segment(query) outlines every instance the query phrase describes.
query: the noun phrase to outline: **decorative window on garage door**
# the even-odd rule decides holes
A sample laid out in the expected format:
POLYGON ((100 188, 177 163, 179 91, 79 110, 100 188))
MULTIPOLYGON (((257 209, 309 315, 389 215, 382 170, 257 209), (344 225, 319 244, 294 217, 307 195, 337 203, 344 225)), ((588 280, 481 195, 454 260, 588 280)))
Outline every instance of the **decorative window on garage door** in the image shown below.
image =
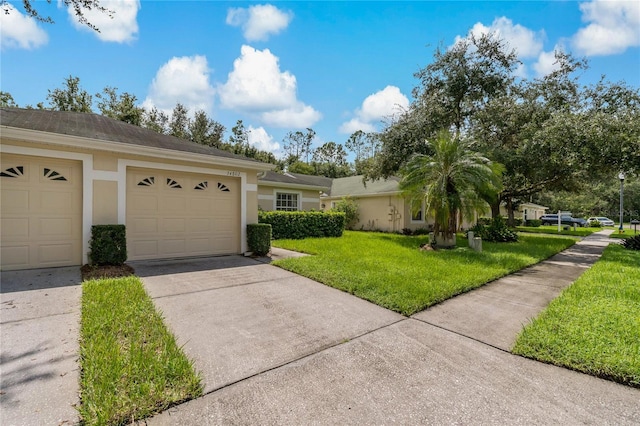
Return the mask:
POLYGON ((175 180, 171 178, 167 178, 166 181, 168 187, 174 189, 182 189, 182 186, 175 180))
POLYGON ((152 176, 144 179, 143 179, 137 183, 137 186, 153 186, 155 183, 155 178, 152 176))
POLYGON ((48 168, 44 168, 43 171, 43 176, 47 179, 53 181, 67 181, 66 177, 63 176, 63 175, 56 171, 48 168))
POLYGON ((18 178, 24 175, 24 167, 22 166, 16 166, 5 169, 4 171, 0 172, 0 177, 18 178))

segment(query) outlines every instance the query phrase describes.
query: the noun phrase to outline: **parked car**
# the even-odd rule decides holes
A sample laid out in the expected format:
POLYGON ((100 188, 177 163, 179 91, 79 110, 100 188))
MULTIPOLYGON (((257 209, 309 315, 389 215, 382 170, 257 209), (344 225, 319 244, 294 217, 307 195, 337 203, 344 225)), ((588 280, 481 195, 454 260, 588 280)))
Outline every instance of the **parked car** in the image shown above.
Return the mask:
POLYGON ((615 226, 615 225, 614 221, 606 217, 591 217, 587 219, 588 224, 590 225, 591 223, 596 221, 600 223, 600 225, 605 226, 615 226))
MULTIPOLYGON (((560 221, 561 219, 561 224, 566 225, 583 227, 588 226, 588 222, 584 219, 580 218, 575 218, 568 216, 562 215, 560 221)), ((558 214, 547 214, 540 217, 541 222, 542 220, 542 225, 557 225, 558 221, 558 214)))

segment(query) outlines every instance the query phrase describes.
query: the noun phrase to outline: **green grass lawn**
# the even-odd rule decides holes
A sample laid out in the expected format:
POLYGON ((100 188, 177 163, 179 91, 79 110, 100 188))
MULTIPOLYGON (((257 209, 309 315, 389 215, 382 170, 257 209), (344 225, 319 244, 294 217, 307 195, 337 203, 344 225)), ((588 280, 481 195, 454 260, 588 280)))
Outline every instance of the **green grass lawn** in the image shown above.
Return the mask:
POLYGON ((590 235, 595 232, 599 231, 606 228, 579 227, 574 231, 572 227, 568 230, 563 229, 558 234, 557 225, 555 226, 551 226, 529 227, 522 226, 516 227, 516 230, 520 232, 533 233, 553 234, 558 235, 563 235, 584 237, 590 235))
POLYGON ((384 307, 406 315, 414 314, 434 304, 545 259, 575 243, 575 238, 554 236, 522 235, 518 243, 493 243, 483 242, 483 252, 477 253, 467 248, 467 240, 458 237, 459 247, 453 250, 419 251, 419 245, 428 241, 428 236, 416 236, 410 237, 394 234, 346 231, 342 238, 311 238, 303 240, 278 240, 273 242, 273 246, 309 253, 315 256, 279 260, 273 263, 283 268, 350 293, 384 307))
POLYGON ((610 235, 610 238, 621 239, 632 237, 636 235, 640 235, 640 229, 635 235, 633 230, 631 230, 625 229, 625 232, 621 234, 622 233, 619 233, 617 229, 610 235))
POLYGON ((174 336, 167 330, 139 278, 134 277, 94 280, 83 282, 82 306, 80 336, 80 393, 81 403, 79 410, 83 424, 113 425, 128 424, 134 420, 144 418, 178 403, 202 395, 201 379, 194 371, 192 364, 177 345, 174 336))
POLYGON ((516 354, 576 370, 640 388, 640 252, 628 250, 614 244, 607 247, 601 259, 556 299, 529 325, 521 332, 513 349, 516 354))

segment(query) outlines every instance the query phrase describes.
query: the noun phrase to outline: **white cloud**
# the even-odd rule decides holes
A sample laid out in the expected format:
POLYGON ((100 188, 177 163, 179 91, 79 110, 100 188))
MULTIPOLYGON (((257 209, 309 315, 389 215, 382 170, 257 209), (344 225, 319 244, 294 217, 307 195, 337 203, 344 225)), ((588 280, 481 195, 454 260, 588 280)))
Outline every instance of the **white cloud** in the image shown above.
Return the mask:
POLYGON ((48 43, 48 36, 46 32, 38 27, 36 20, 21 13, 10 4, 6 2, 0 11, 0 45, 3 50, 6 48, 33 49, 48 43))
POLYGON ((80 23, 75 13, 74 8, 70 5, 67 10, 71 21, 75 27, 79 30, 89 31, 94 33, 101 41, 122 43, 134 41, 138 32, 137 14, 141 7, 140 0, 102 0, 99 5, 113 12, 111 16, 107 13, 95 9, 83 11, 84 16, 89 22, 100 30, 100 32, 95 31, 84 24, 80 23))
POLYGON ((218 86, 218 91, 222 107, 228 109, 254 114, 265 123, 273 126, 301 128, 310 127, 321 118, 321 114, 310 106, 306 105, 297 99, 297 84, 296 77, 288 71, 281 72, 279 65, 279 59, 268 50, 257 50, 244 44, 241 49, 241 56, 234 61, 234 68, 228 75, 227 82, 218 86))
POLYGON ((262 151, 266 151, 274 153, 278 152, 280 148, 280 144, 274 141, 273 137, 267 133, 267 131, 262 127, 254 128, 251 124, 248 128, 248 140, 249 144, 262 151))
POLYGON ((155 107, 168 113, 172 111, 178 101, 189 109, 191 115, 197 110, 202 110, 210 114, 212 109, 215 90, 211 85, 209 79, 210 70, 209 70, 206 57, 197 55, 190 57, 175 57, 170 60, 159 69, 150 86, 148 95, 142 105, 146 108, 155 107))
POLYGON ((555 49, 549 52, 540 52, 537 62, 533 64, 533 69, 535 70, 537 77, 543 77, 559 69, 560 65, 556 60, 555 52, 561 49, 556 45, 555 49))
MULTIPOLYGON (((494 20, 490 27, 478 22, 472 27, 467 36, 468 37, 472 35, 479 37, 483 35, 492 34, 505 41, 510 49, 515 49, 520 59, 536 57, 542 50, 545 37, 544 31, 535 32, 519 24, 513 24, 513 21, 503 16, 494 20)), ((457 36, 455 40, 456 43, 462 40, 461 36, 457 36)))
POLYGON ((300 102, 296 102, 295 104, 288 108, 278 110, 266 111, 260 114, 260 119, 266 124, 273 126, 284 128, 305 128, 310 127, 322 118, 322 114, 313 108, 300 102))
POLYGON ((243 8, 230 8, 227 14, 226 23, 232 26, 241 27, 243 31, 244 38, 248 41, 264 41, 268 39, 269 35, 278 33, 285 29, 293 18, 293 13, 289 11, 285 12, 269 4, 251 6, 247 9, 243 8))
POLYGON ((580 4, 582 19, 589 24, 577 32, 572 39, 573 45, 578 51, 588 56, 607 55, 621 53, 630 47, 640 46, 640 2, 636 1, 595 0, 580 4))
POLYGON ((376 125, 384 119, 391 119, 401 113, 409 107, 409 101, 407 97, 401 93, 399 88, 395 86, 387 86, 382 90, 368 96, 363 102, 360 108, 355 111, 355 117, 349 121, 342 124, 339 130, 343 133, 352 133, 358 130, 369 132, 375 131, 376 125))

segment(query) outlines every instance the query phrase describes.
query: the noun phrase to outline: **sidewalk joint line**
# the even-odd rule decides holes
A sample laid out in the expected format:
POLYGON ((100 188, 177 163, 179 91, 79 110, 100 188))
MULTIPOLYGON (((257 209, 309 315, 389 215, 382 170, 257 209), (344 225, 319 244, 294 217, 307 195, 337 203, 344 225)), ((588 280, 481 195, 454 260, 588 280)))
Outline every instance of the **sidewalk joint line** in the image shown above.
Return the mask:
POLYGON ((324 346, 314 352, 306 354, 292 360, 287 361, 283 363, 266 369, 236 380, 232 382, 222 385, 207 392, 197 399, 207 396, 231 386, 261 375, 297 362, 316 355, 333 348, 355 340, 383 329, 410 319, 409 317, 404 317, 389 323, 350 338, 346 338, 338 342, 324 346))

